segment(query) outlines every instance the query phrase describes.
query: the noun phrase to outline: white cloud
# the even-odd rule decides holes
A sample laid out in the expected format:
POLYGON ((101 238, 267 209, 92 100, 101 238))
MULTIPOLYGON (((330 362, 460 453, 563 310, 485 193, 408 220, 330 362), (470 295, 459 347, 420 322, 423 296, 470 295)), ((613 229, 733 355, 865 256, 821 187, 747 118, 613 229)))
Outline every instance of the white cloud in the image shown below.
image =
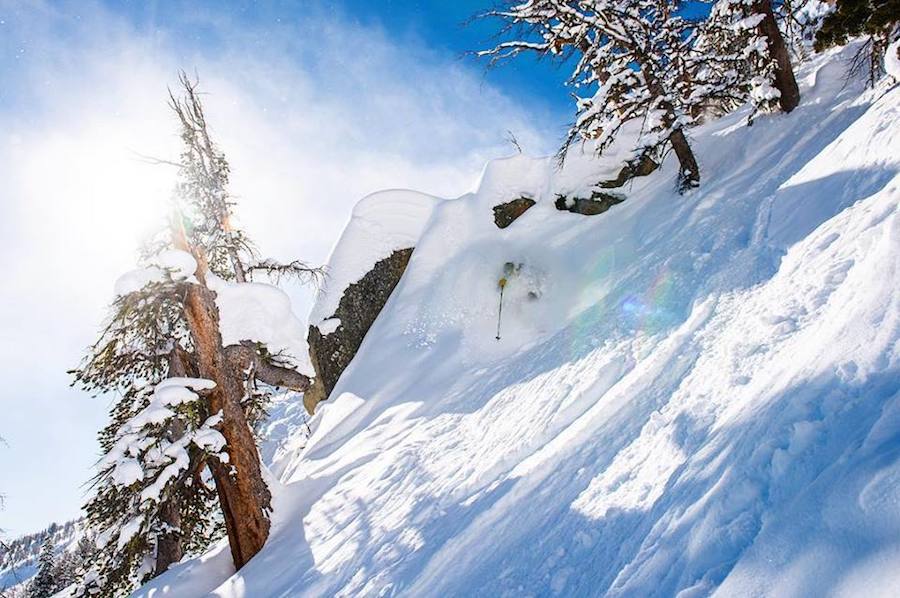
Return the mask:
MULTIPOLYGON (((0 387, 0 432, 11 444, 0 452, 7 511, 0 513, 0 526, 20 531, 42 525, 42 518, 73 515, 95 451, 94 436, 107 406, 67 389, 65 370, 76 364, 82 350, 93 338, 117 274, 131 266, 140 235, 160 218, 173 181, 170 169, 144 164, 132 152, 161 156, 178 155, 176 128, 164 102, 166 86, 176 83, 176 69, 198 70, 212 126, 233 167, 233 191, 240 197, 239 217, 266 254, 323 262, 357 199, 375 190, 394 187, 413 188, 443 196, 457 196, 473 187, 485 159, 510 152, 502 137, 511 128, 529 148, 550 149, 549 137, 533 127, 540 119, 484 82, 479 66, 436 55, 408 40, 399 46, 382 31, 362 26, 340 16, 316 14, 301 22, 249 30, 216 14, 190 14, 174 27, 139 29, 96 5, 77 4, 79 14, 44 3, 6 5, 0 0, 4 27, 13 32, 2 45, 11 92, 0 96, 0 246, 5 281, 0 289, 0 373, 6 382, 0 387), (184 33, 196 29, 202 42, 184 33)), ((298 315, 306 315, 309 295, 295 291, 298 315)))

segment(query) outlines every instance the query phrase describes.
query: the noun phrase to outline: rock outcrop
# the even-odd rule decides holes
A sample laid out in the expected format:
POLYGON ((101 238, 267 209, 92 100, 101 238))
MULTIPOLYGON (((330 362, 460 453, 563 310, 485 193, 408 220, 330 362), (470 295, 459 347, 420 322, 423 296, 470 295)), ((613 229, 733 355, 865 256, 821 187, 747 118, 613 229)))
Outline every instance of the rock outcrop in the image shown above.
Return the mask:
POLYGON ((304 395, 304 404, 309 413, 313 413, 317 404, 327 399, 341 375, 352 360, 371 326, 381 311, 403 274, 413 251, 412 247, 394 251, 390 256, 381 260, 358 281, 348 286, 344 291, 334 314, 318 326, 310 326, 308 336, 311 361, 316 373, 312 386, 304 395), (334 328, 325 323, 337 324, 334 328))
POLYGON ((509 202, 503 203, 493 207, 494 221, 498 228, 503 229, 507 227, 536 203, 533 199, 525 197, 521 197, 509 202))
POLYGON ((600 182, 597 186, 603 188, 615 188, 622 187, 633 178, 647 176, 659 168, 659 164, 647 155, 645 153, 636 159, 626 164, 621 170, 615 179, 600 182))
POLYGON ((593 192, 590 198, 571 198, 564 196, 558 196, 555 202, 555 207, 559 210, 590 216, 600 214, 608 210, 615 205, 622 203, 626 199, 624 195, 615 193, 593 192))

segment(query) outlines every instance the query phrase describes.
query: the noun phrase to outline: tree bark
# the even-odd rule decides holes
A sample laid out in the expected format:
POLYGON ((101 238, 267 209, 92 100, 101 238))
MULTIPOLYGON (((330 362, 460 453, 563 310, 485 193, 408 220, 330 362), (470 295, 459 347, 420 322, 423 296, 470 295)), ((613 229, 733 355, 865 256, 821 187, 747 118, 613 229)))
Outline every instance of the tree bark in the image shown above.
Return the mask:
POLYGON ((203 251, 191 247, 187 240, 180 215, 173 218, 173 243, 175 247, 191 253, 197 261, 196 277, 199 283, 186 283, 184 309, 196 357, 196 368, 199 376, 217 383, 208 395, 210 414, 222 413, 220 431, 226 440, 227 464, 213 458, 207 461, 214 478, 235 568, 240 569, 261 550, 267 540, 270 528, 271 493, 262 476, 262 469, 255 441, 241 404, 244 392, 239 378, 231 368, 223 346, 219 326, 219 316, 214 293, 206 285, 205 281, 208 265, 203 251))
POLYGON ((693 152, 682 129, 679 128, 669 135, 669 139, 679 161, 680 170, 678 179, 679 183, 679 192, 684 192, 692 188, 699 186, 700 178, 699 168, 693 152))
POLYGON ((156 561, 152 576, 156 577, 167 571, 171 565, 180 561, 184 555, 180 527, 181 523, 180 508, 177 500, 172 498, 159 505, 159 518, 168 526, 167 530, 157 537, 156 544, 156 561))
POLYGON ((254 378, 268 385, 279 388, 286 388, 298 392, 305 392, 311 385, 310 378, 294 370, 269 363, 265 361, 255 348, 252 342, 238 344, 225 347, 225 354, 234 372, 238 375, 252 367, 254 378))
POLYGON ((763 19, 758 26, 758 31, 766 40, 770 56, 775 62, 775 86, 780 92, 779 104, 782 110, 787 114, 799 105, 800 94, 791 63, 789 51, 777 23, 770 0, 760 0, 754 7, 754 13, 764 15, 763 19))
POLYGON ((257 447, 241 405, 243 390, 239 381, 233 374, 226 357, 218 326, 219 320, 213 292, 204 285, 202 275, 205 269, 202 264, 198 268, 199 284, 188 284, 185 305, 186 316, 197 357, 199 376, 216 382, 216 386, 209 394, 210 413, 222 412, 221 432, 227 442, 228 464, 210 464, 225 520, 234 566, 239 569, 261 550, 267 539, 270 527, 268 515, 271 508, 271 494, 263 478, 257 447))
MULTIPOLYGON (((672 146, 679 161, 678 189, 679 193, 683 193, 690 189, 699 187, 700 175, 698 163, 682 128, 678 128, 668 135, 668 140, 672 146)), ((658 79, 650 69, 644 67, 643 71, 648 90, 655 98, 665 98, 664 90, 658 79)), ((659 106, 664 111, 663 120, 665 127, 671 127, 676 121, 676 116, 674 108, 668 100, 661 100, 659 106)))

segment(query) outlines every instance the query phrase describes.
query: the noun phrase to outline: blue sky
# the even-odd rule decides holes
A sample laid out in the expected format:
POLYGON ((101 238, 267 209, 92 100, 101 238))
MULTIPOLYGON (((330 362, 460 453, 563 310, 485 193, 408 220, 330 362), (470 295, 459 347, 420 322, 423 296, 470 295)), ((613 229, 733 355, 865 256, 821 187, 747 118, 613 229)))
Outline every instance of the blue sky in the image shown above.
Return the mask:
MULTIPOLYGON (((356 200, 381 188, 414 188, 450 198, 474 188, 485 160, 511 153, 505 131, 512 130, 530 154, 553 152, 571 115, 567 91, 559 86, 565 73, 549 63, 521 62, 486 72, 483 64, 461 54, 487 44, 492 30, 486 23, 464 28, 460 24, 484 6, 481 2, 354 1, 319 3, 120 2, 0 0, 0 188, 0 252, 5 279, 0 288, 0 417, 0 492, 7 496, 0 527, 15 536, 77 515, 97 453, 95 433, 104 424, 110 397, 91 398, 71 387, 66 370, 75 366, 102 322, 116 276, 132 267, 141 237, 160 221, 173 180, 170 170, 145 164, 135 155, 177 156, 177 131, 165 105, 165 87, 176 82, 177 68, 198 71, 214 131, 233 165, 233 190, 241 200, 238 217, 266 254, 324 262, 356 200)), ((305 320, 312 295, 308 289, 290 289, 298 316, 305 320)))
MULTIPOLYGON (((485 63, 465 54, 488 46, 498 31, 496 20, 473 18, 492 4, 494 0, 461 0, 453 2, 426 2, 410 0, 384 0, 377 2, 354 0, 263 2, 220 2, 204 0, 194 2, 126 0, 98 2, 57 2, 37 3, 56 8, 56 16, 46 19, 41 36, 15 26, 23 17, 34 13, 32 1, 21 3, 5 0, 7 21, 0 64, 14 72, 33 66, 33 56, 44 54, 47 42, 76 44, 98 8, 128 23, 135 34, 160 44, 167 37, 184 57, 195 53, 212 54, 232 45, 223 23, 241 28, 246 43, 264 47, 273 31, 288 32, 304 21, 338 21, 385 34, 398 46, 412 54, 431 55, 460 63, 480 74, 486 82, 515 94, 540 109, 556 111, 559 128, 565 126, 570 99, 562 84, 567 72, 556 64, 527 57, 494 69, 485 69, 485 63)), ((0 91, 5 101, 27 98, 25 89, 8 88, 0 91)), ((301 62, 316 50, 300 43, 293 58, 301 62)), ((347 40, 345 52, 353 54, 353 40, 347 40)))

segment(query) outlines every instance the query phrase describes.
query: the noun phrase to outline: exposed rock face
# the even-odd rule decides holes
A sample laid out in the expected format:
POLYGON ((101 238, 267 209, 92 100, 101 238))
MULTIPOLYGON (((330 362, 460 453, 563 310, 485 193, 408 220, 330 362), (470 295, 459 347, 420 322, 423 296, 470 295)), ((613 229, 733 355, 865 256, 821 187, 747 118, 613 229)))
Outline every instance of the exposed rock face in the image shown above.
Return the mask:
POLYGON ((525 197, 519 198, 493 207, 495 225, 502 229, 507 227, 514 221, 535 204, 535 200, 525 197))
POLYGON ((318 403, 327 399, 344 370, 352 360, 369 330, 402 276, 413 252, 413 247, 394 251, 390 256, 376 263, 374 267, 358 281, 348 286, 344 291, 336 311, 329 319, 339 319, 340 323, 335 330, 324 333, 316 326, 310 326, 308 336, 311 360, 316 373, 312 386, 304 395, 304 405, 311 414, 318 403))
POLYGON ((597 186, 603 188, 616 188, 621 187, 630 180, 637 177, 646 176, 655 171, 660 166, 656 162, 645 154, 623 166, 615 180, 601 181, 597 186))
POLYGON ((608 210, 613 206, 623 202, 626 199, 624 195, 612 193, 594 192, 590 198, 570 198, 563 196, 559 196, 555 202, 555 206, 558 210, 571 212, 589 216, 600 214, 608 210))

